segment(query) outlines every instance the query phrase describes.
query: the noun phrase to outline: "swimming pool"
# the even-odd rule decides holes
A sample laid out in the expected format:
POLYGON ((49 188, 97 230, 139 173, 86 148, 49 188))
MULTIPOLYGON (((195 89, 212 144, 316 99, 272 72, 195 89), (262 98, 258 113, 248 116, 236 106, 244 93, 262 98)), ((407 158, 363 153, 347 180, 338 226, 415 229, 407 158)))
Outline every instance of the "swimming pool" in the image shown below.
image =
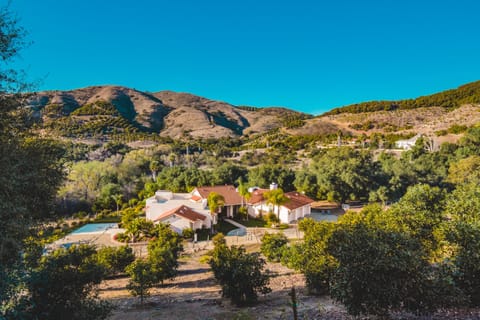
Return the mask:
POLYGON ((317 221, 318 221, 337 222, 338 218, 338 216, 333 214, 326 213, 312 210, 311 214, 309 217, 317 221))
POLYGON ((93 224, 87 224, 74 231, 70 233, 72 235, 90 233, 101 233, 109 229, 113 228, 117 228, 117 223, 95 223, 93 224))
POLYGON ((227 233, 227 236, 245 236, 247 234, 247 230, 244 228, 237 228, 232 230, 227 233))

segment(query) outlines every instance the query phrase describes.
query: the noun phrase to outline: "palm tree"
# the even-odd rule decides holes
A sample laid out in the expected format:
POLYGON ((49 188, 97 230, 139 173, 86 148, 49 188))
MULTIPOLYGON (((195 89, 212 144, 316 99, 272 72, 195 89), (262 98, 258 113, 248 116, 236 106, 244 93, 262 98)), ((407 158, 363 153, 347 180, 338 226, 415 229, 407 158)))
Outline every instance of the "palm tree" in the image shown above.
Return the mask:
POLYGON ((156 175, 157 173, 160 168, 160 162, 155 160, 151 160, 149 164, 149 168, 152 174, 152 179, 155 183, 156 181, 156 175))
MULTIPOLYGON (((238 188, 238 192, 242 198, 242 208, 245 208, 245 205, 251 197, 251 193, 249 192, 248 188, 244 183, 243 185, 243 181, 240 179, 238 188)), ((246 212, 246 217, 248 221, 248 212, 246 212)))
POLYGON ((274 209, 277 207, 277 218, 280 219, 279 217, 280 209, 279 207, 284 204, 289 200, 284 194, 283 190, 279 188, 280 189, 276 189, 270 190, 264 193, 264 197, 266 200, 267 204, 269 204, 273 205, 274 209))
POLYGON ((212 232, 213 230, 213 225, 216 224, 216 218, 217 214, 225 204, 225 200, 223 196, 215 192, 211 192, 208 196, 207 201, 210 212, 212 216, 212 232))

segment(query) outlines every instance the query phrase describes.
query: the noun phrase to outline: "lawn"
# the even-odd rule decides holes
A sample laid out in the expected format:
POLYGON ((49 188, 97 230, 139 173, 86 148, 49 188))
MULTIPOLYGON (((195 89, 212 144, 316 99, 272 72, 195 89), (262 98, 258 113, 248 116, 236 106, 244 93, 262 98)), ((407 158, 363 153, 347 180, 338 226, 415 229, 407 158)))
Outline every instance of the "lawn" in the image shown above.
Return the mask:
POLYGON ((268 224, 262 219, 258 219, 249 217, 248 220, 243 220, 243 218, 238 217, 234 217, 233 220, 245 226, 246 227, 268 227, 268 224))

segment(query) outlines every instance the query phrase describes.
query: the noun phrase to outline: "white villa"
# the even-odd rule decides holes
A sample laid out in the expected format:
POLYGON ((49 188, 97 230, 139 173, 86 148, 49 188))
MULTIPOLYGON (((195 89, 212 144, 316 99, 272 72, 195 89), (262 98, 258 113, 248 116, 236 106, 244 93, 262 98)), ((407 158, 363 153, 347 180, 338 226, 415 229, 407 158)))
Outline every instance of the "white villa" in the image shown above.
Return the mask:
POLYGON ((225 202, 222 211, 227 217, 233 217, 238 211, 242 204, 242 198, 239 194, 236 189, 233 185, 225 185, 221 186, 204 186, 195 188, 192 192, 192 198, 196 201, 200 201, 206 205, 208 197, 211 192, 215 192, 223 196, 225 202))
POLYGON ((413 137, 409 139, 403 140, 399 140, 395 142, 396 147, 400 149, 408 150, 412 149, 413 146, 415 146, 416 142, 421 136, 422 135, 418 134, 413 137))
POLYGON ((147 199, 145 208, 146 214, 146 219, 155 222, 160 222, 169 223, 173 229, 178 233, 182 233, 183 230, 187 228, 191 228, 195 230, 203 228, 210 228, 212 223, 212 218, 207 207, 206 201, 197 201, 192 198, 192 193, 176 193, 161 190, 156 192, 155 195, 147 199))
MULTIPOLYGON (((291 223, 307 216, 311 214, 311 204, 314 200, 296 191, 285 193, 285 196, 289 199, 286 203, 278 207, 274 207, 270 204, 267 204, 267 202, 263 195, 269 189, 254 189, 252 193, 251 197, 248 203, 248 213, 250 216, 257 217, 268 213, 271 211, 277 215, 281 223, 291 223)), ((272 184, 269 190, 276 189, 276 184, 272 184)))
MULTIPOLYGON (((227 217, 233 217, 242 204, 242 198, 238 193, 234 186, 228 185, 223 186, 203 187, 196 188, 190 193, 174 193, 170 191, 161 190, 156 192, 155 195, 146 200, 146 219, 157 223, 161 222, 170 224, 171 228, 181 235, 184 229, 190 228, 194 230, 205 228, 211 228, 212 224, 217 224, 216 215, 213 218, 208 208, 207 198, 212 191, 224 196, 225 202, 221 213, 227 217)), ((248 214, 253 217, 258 217, 271 211, 277 215, 282 223, 290 223, 311 214, 311 204, 313 200, 306 196, 297 192, 289 192, 284 194, 289 200, 278 208, 273 208, 272 205, 268 205, 262 194, 269 189, 259 189, 252 190, 251 197, 247 204, 248 210, 248 214)), ((270 189, 277 188, 276 184, 272 184, 270 189)))

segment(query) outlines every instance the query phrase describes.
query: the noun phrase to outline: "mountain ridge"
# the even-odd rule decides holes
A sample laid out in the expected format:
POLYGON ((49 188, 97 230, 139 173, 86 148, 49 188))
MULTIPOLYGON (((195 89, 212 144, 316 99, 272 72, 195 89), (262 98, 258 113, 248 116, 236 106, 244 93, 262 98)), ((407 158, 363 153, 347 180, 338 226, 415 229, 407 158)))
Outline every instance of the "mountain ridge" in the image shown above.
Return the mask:
POLYGON ((43 129, 57 135, 73 138, 104 138, 105 136, 119 134, 136 135, 145 134, 176 139, 185 137, 198 138, 214 138, 239 137, 254 134, 262 134, 278 129, 293 135, 322 135, 335 134, 340 131, 352 135, 376 133, 389 133, 410 134, 419 130, 427 134, 433 134, 440 130, 446 130, 453 124, 471 126, 480 121, 480 81, 464 84, 458 88, 414 99, 400 100, 394 104, 390 101, 367 102, 334 109, 318 117, 281 107, 268 107, 236 106, 227 102, 214 100, 188 93, 167 90, 155 92, 145 92, 126 87, 113 85, 93 86, 66 91, 55 90, 38 92, 28 99, 28 105, 35 111, 43 129))
POLYGON ((182 93, 165 90, 152 93, 115 85, 93 86, 66 91, 57 90, 37 92, 28 100, 28 105, 37 112, 38 117, 43 120, 44 124, 51 124, 50 118, 54 117, 58 121, 71 124, 75 122, 78 126, 83 126, 88 122, 98 119, 93 116, 101 116, 121 117, 122 119, 113 119, 117 122, 124 120, 140 131, 155 133, 165 136, 176 138, 187 135, 197 138, 211 138, 240 136, 245 134, 265 132, 282 126, 283 120, 288 118, 297 119, 308 119, 310 115, 285 108, 262 108, 237 106, 221 101, 213 100, 188 93, 182 93), (103 114, 104 103, 111 104, 119 114, 103 114), (85 110, 79 113, 84 117, 79 119, 79 114, 73 112, 81 108, 90 110, 90 114, 85 110))
POLYGON ((465 104, 480 104, 480 80, 460 85, 459 87, 442 91, 432 94, 409 99, 395 100, 377 100, 358 103, 341 107, 335 108, 318 116, 324 116, 345 113, 356 113, 382 111, 404 110, 430 107, 457 108, 465 104))

